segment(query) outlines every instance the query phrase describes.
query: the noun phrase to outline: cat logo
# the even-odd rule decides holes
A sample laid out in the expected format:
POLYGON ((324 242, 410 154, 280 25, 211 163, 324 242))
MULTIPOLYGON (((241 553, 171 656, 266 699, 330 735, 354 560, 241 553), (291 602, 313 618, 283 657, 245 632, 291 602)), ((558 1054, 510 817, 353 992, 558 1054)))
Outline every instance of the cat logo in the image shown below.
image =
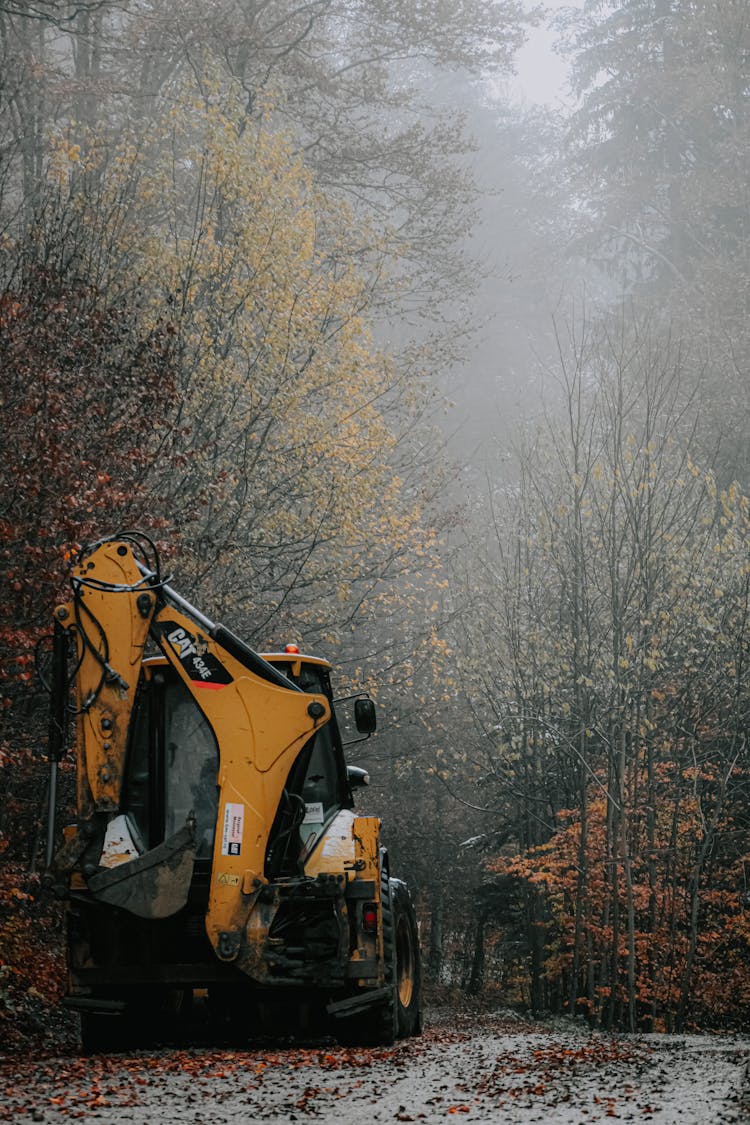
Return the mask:
POLYGON ((210 651, 207 639, 199 634, 194 636, 176 622, 168 621, 159 626, 161 634, 178 657, 185 673, 192 683, 210 689, 221 689, 232 682, 232 676, 216 656, 210 651))
POLYGON ((170 633, 167 639, 173 646, 179 650, 179 655, 182 658, 188 655, 198 655, 198 649, 195 644, 193 638, 189 635, 181 628, 177 628, 170 633))

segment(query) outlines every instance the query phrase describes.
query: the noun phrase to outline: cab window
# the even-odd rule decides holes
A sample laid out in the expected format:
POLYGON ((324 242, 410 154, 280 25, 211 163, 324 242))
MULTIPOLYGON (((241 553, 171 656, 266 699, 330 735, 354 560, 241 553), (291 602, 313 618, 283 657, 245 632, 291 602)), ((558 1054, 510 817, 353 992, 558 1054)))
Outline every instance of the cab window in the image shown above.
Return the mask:
POLYGON ((196 857, 209 858, 212 852, 218 804, 218 749, 212 729, 183 683, 168 668, 157 668, 139 685, 123 795, 123 810, 129 817, 139 837, 138 843, 145 851, 154 847, 181 829, 191 814, 196 818, 196 857))

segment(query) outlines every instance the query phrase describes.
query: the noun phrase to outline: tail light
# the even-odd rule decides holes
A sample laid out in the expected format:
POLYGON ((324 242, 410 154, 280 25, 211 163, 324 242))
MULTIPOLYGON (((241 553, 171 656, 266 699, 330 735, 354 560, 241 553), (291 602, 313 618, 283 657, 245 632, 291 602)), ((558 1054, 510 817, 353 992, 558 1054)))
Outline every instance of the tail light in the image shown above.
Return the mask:
POLYGON ((378 912, 376 903, 367 903, 363 906, 362 917, 362 928, 365 933, 376 933, 378 926, 378 912))

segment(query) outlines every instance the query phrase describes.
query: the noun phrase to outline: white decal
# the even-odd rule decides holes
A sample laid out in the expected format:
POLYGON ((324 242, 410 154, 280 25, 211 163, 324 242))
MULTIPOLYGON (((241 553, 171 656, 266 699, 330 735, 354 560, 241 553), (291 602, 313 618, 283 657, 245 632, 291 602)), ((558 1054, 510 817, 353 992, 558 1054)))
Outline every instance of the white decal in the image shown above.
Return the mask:
POLYGON ((305 804, 305 815, 302 823, 315 823, 322 824, 324 818, 322 802, 313 802, 305 804))
POLYGON ((102 853, 99 862, 100 866, 111 868, 138 858, 140 853, 133 839, 126 815, 119 815, 108 823, 105 835, 102 853))
POLYGON ((191 639, 182 628, 177 628, 168 635, 168 641, 175 647, 179 649, 179 655, 182 658, 188 655, 197 655, 197 650, 191 639))
POLYGON ((200 648, 195 644, 192 639, 183 629, 178 627, 168 634, 167 639, 178 652, 180 660, 184 660, 188 657, 192 657, 193 671, 203 680, 209 680, 212 674, 202 657, 206 650, 207 646, 199 642, 200 648))
POLYGON ((244 804, 228 802, 225 806, 221 854, 227 856, 239 856, 241 851, 244 821, 244 804))

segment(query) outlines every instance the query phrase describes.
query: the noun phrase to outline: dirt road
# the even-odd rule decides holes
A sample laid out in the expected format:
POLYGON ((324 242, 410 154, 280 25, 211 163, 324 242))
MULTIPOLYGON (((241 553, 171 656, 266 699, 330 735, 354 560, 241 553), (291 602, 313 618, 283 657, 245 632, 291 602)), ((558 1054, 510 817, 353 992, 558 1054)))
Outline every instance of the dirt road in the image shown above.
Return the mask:
POLYGON ((726 1125, 750 1121, 750 1037, 678 1036, 612 1037, 562 1025, 527 1024, 511 1018, 442 1016, 431 1021, 423 1037, 384 1050, 343 1049, 328 1043, 288 1048, 261 1046, 241 1050, 189 1049, 84 1058, 68 1055, 3 1060, 0 1064, 0 1121, 61 1123, 71 1120, 95 1121, 105 1125, 145 1125, 151 1123, 206 1125, 247 1122, 346 1122, 351 1125, 393 1122, 482 1122, 569 1125, 617 1120, 678 1125, 726 1125))

